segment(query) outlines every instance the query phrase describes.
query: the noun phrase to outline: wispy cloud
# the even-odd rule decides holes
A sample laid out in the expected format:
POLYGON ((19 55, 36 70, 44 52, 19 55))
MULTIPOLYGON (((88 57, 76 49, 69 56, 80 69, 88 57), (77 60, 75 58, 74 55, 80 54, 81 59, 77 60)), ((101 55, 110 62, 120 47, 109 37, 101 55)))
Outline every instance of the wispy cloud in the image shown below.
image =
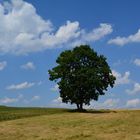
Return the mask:
POLYGON ((60 97, 57 98, 52 101, 54 103, 59 103, 57 104, 62 103, 62 98, 60 97))
POLYGON ((140 59, 136 58, 134 61, 134 63, 136 66, 140 66, 140 59))
POLYGON ((12 104, 20 102, 21 104, 21 102, 25 104, 27 104, 40 100, 40 96, 38 95, 33 96, 29 99, 27 99, 21 94, 17 95, 19 96, 12 98, 14 97, 8 97, 0 98, 0 104, 9 105, 7 104, 12 104))
POLYGON ((31 99, 31 101, 35 101, 40 100, 40 96, 36 95, 37 96, 33 96, 31 99))
POLYGON ((22 102, 25 104, 31 104, 31 103, 39 101, 41 98, 39 95, 35 95, 33 96, 29 99, 25 98, 22 99, 22 102))
MULTIPOLYGON (((116 108, 120 106, 118 104, 120 103, 120 99, 116 98, 117 99, 110 98, 108 99, 107 99, 103 102, 101 103, 93 101, 91 101, 91 104, 89 106, 85 105, 84 104, 84 108, 88 109, 90 108, 94 109, 92 108, 99 108, 97 109, 106 108, 116 108)), ((62 98, 60 97, 57 98, 52 101, 52 102, 51 106, 56 107, 69 107, 76 108, 76 105, 73 104, 73 105, 63 103, 62 100, 62 98)))
POLYGON ((7 62, 6 61, 2 61, 1 63, 0 61, 0 71, 1 71, 7 66, 7 62))
POLYGON ((52 89, 50 90, 55 92, 59 90, 59 85, 57 83, 55 86, 51 88, 52 89))
POLYGON ((109 107, 110 108, 118 106, 116 105, 121 101, 118 99, 107 99, 103 104, 103 106, 108 108, 109 107))
POLYGON ((27 62, 26 64, 22 65, 21 66, 22 69, 29 70, 35 70, 35 66, 33 62, 27 62))
POLYGON ((101 103, 92 101, 91 102, 90 106, 86 106, 86 108, 100 108, 98 109, 105 108, 117 108, 119 103, 120 103, 120 99, 116 98, 117 99, 115 99, 111 98, 107 99, 103 102, 102 103, 100 102, 101 103))
POLYGON ((17 84, 13 84, 5 88, 8 90, 17 90, 26 89, 31 87, 35 85, 35 83, 23 82, 24 83, 17 84))
POLYGON ((2 4, 0 4, 0 26, 1 30, 0 35, 0 53, 24 54, 26 54, 32 52, 36 52, 43 51, 47 49, 59 47, 72 46, 74 44, 81 44, 92 42, 98 40, 99 40, 109 34, 112 33, 113 30, 111 25, 106 23, 101 23, 97 28, 90 30, 92 31, 87 31, 84 29, 80 28, 80 23, 77 21, 73 21, 75 22, 68 21, 63 25, 59 26, 61 27, 56 28, 50 20, 44 20, 41 16, 37 14, 36 9, 33 5, 29 3, 22 0, 16 1, 18 0, 9 0, 11 1, 7 1, 2 4))
POLYGON ((137 99, 132 99, 127 101, 126 103, 126 107, 135 108, 140 106, 140 99, 136 98, 137 99))
POLYGON ((49 105, 50 107, 54 107, 67 108, 74 108, 77 107, 73 104, 72 106, 69 102, 68 104, 62 102, 62 98, 60 97, 57 98, 52 100, 50 104, 49 105))
POLYGON ((126 89, 126 93, 131 94, 133 94, 140 93, 140 83, 135 83, 133 89, 126 89))
POLYGON ((127 64, 132 62, 128 60, 123 59, 125 60, 118 59, 120 60, 118 60, 112 64, 114 67, 118 67, 123 65, 126 64, 127 64))
POLYGON ((21 94, 19 94, 16 98, 6 97, 0 99, 0 104, 10 104, 15 103, 19 101, 23 98, 23 95, 21 94))
POLYGON ((101 23, 99 27, 95 29, 94 28, 91 32, 87 33, 84 33, 83 36, 83 40, 90 41, 94 41, 99 40, 105 36, 112 33, 113 31, 112 26, 109 24, 101 23))
POLYGON ((108 44, 113 44, 121 46, 124 46, 125 44, 132 43, 136 43, 140 42, 140 28, 137 32, 137 33, 130 35, 127 37, 121 37, 119 36, 115 38, 108 41, 108 44))
POLYGON ((10 98, 6 97, 2 99, 0 99, 0 103, 3 104, 8 104, 18 102, 18 98, 10 98))
POLYGON ((43 84, 43 81, 38 81, 40 82, 37 82, 38 87, 39 86, 43 84))

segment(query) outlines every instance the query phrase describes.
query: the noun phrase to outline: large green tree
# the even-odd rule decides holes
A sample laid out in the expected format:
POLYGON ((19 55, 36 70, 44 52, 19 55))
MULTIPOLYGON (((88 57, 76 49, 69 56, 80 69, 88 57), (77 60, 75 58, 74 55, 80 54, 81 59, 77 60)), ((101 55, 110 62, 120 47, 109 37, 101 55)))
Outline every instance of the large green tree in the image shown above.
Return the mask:
POLYGON ((56 59, 57 66, 55 67, 51 70, 49 70, 50 80, 55 80, 59 86, 60 93, 60 97, 61 97, 63 102, 66 103, 70 102, 72 104, 76 104, 78 110, 83 110, 83 105, 90 105, 90 101, 93 100, 98 100, 99 95, 104 95, 108 87, 113 87, 116 78, 113 76, 110 68, 107 62, 105 57, 103 55, 99 55, 92 49, 87 45, 83 45, 76 47, 72 50, 67 50, 61 53, 57 60, 56 59))

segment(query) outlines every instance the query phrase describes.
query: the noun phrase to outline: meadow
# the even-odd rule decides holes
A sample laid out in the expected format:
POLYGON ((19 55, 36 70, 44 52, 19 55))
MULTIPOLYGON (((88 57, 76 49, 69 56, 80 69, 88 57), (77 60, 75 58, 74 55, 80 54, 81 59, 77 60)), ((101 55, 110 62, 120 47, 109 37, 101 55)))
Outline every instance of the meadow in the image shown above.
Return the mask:
POLYGON ((0 107, 0 140, 140 140, 140 110, 90 110, 84 113, 75 112, 74 110, 68 109, 43 108, 18 108, 6 107, 2 106, 4 107, 0 107))

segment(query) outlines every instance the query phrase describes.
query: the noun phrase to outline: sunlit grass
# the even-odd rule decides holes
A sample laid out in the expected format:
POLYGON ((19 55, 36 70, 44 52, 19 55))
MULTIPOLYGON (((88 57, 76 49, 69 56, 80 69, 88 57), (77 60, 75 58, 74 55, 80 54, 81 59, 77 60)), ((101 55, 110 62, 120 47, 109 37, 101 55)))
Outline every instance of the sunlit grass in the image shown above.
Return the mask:
MULTIPOLYGON (((118 110, 113 111, 107 110, 91 110, 87 112, 83 113, 79 113, 71 110, 63 109, 45 109, 47 113, 43 115, 34 117, 30 117, 26 118, 25 116, 21 119, 12 120, 8 121, 4 121, 0 122, 0 140, 139 140, 140 138, 140 111, 138 110, 122 110, 118 111, 118 110)), ((40 108, 29 108, 33 110, 39 109, 40 108)), ((25 108, 21 111, 26 112, 26 108, 25 108)))

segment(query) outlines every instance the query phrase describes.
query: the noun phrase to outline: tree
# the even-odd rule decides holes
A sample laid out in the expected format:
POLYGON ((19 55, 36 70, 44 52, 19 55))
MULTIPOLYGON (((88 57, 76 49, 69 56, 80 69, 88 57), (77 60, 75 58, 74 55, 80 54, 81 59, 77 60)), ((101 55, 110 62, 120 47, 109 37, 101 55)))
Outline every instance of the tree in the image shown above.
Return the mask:
POLYGON ((90 105, 90 101, 93 100, 98 100, 99 95, 104 95, 106 90, 107 90, 108 86, 113 87, 116 78, 114 77, 108 64, 105 57, 103 55, 99 55, 92 49, 87 45, 82 45, 78 47, 76 47, 72 50, 67 50, 61 53, 57 60, 56 59, 57 66, 55 67, 51 70, 49 70, 50 80, 52 81, 54 80, 59 85, 60 95, 61 99, 62 97, 62 102, 67 103, 76 104, 78 110, 83 110, 83 105, 90 105))

